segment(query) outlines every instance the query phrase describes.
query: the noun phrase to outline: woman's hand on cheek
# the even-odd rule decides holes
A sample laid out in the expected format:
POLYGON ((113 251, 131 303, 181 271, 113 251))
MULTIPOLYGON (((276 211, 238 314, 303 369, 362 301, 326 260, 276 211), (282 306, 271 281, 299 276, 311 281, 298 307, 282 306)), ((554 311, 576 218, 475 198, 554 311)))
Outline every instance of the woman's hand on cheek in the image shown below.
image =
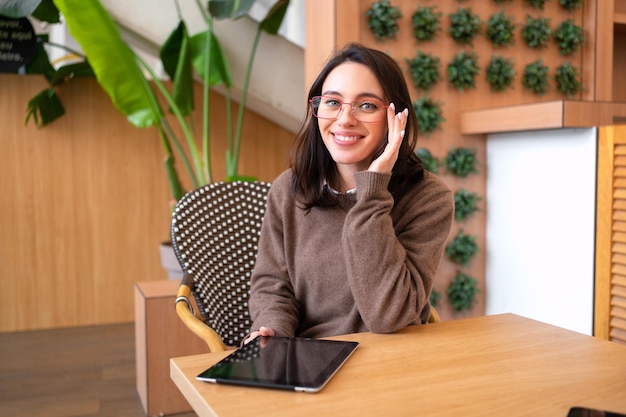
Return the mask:
POLYGON ((408 108, 396 114, 395 111, 395 106, 392 102, 387 110, 388 134, 388 140, 384 150, 379 157, 372 161, 368 170, 381 173, 391 173, 397 159, 400 146, 404 137, 408 114, 408 108))

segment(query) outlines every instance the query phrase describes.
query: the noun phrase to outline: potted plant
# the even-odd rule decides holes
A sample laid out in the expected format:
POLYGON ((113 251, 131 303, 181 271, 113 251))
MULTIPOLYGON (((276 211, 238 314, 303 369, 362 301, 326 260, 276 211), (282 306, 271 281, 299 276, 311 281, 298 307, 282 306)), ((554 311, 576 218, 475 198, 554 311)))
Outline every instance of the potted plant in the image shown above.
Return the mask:
POLYGON ((525 2, 526 3, 536 9, 538 9, 543 10, 544 8, 545 3, 550 0, 524 0, 525 2))
POLYGON ((432 41, 434 38, 437 32, 441 31, 440 20, 444 13, 436 11, 437 6, 432 6, 428 7, 420 6, 412 17, 413 35, 419 42, 426 41, 432 41))
POLYGON ((541 59, 528 64, 525 68, 522 79, 522 84, 524 88, 533 92, 538 95, 546 94, 548 90, 548 78, 549 68, 545 65, 541 59))
POLYGON ((432 54, 427 54, 421 51, 418 51, 417 56, 412 59, 405 58, 406 62, 408 65, 411 78, 416 89, 427 91, 437 83, 441 79, 440 68, 440 59, 432 54))
POLYGON ((459 222, 464 222, 472 216, 473 216, 475 212, 479 210, 478 203, 482 198, 477 194, 461 188, 455 192, 454 196, 455 210, 455 220, 459 222))
POLYGON ((570 99, 582 89, 582 83, 580 80, 580 75, 576 68, 569 62, 565 62, 556 68, 554 77, 558 91, 562 94, 567 95, 570 99))
POLYGON ((450 35, 456 43, 463 45, 472 45, 473 40, 479 33, 481 29, 481 24, 480 17, 472 12, 471 8, 459 8, 456 13, 452 13, 449 15, 450 19, 450 24, 449 31, 450 35))
POLYGON ((553 36, 559 48, 560 54, 564 56, 570 55, 577 51, 580 47, 584 45, 584 33, 582 27, 576 25, 573 19, 567 19, 559 24, 555 30, 553 36))
POLYGON ((439 164, 439 160, 426 148, 420 147, 415 152, 422 162, 425 169, 432 173, 437 174, 439 164))
POLYGON ((552 35, 552 31, 550 27, 551 21, 548 17, 540 17, 534 18, 531 16, 527 16, 526 24, 523 26, 521 34, 522 38, 530 48, 546 48, 552 35))
POLYGON ((494 47, 507 47, 515 43, 514 32, 516 27, 512 16, 507 16, 503 11, 492 15, 487 22, 486 36, 492 43, 494 47))
POLYGON ((145 62, 123 41, 118 27, 104 7, 96 0, 87 2, 80 0, 29 0, 21 3, 38 4, 44 2, 56 8, 62 13, 70 32, 82 48, 98 82, 109 96, 117 109, 135 126, 140 128, 153 127, 157 130, 165 155, 165 167, 174 203, 186 193, 185 182, 194 188, 213 182, 209 131, 210 98, 209 89, 214 86, 222 86, 225 90, 227 118, 228 144, 226 155, 226 180, 249 179, 238 174, 238 164, 244 113, 250 77, 257 47, 262 33, 273 35, 277 34, 290 0, 279 0, 258 26, 250 52, 236 123, 232 121, 230 89, 233 83, 228 61, 213 30, 214 19, 238 19, 247 14, 255 0, 208 0, 203 4, 196 0, 197 9, 206 24, 206 30, 193 35, 189 35, 183 16, 160 50, 160 58, 166 71, 172 80, 172 89, 168 90, 145 62), (193 109, 194 76, 203 81, 202 129, 196 129, 190 116, 193 109), (183 134, 180 138, 175 132, 166 116, 170 111, 183 134), (166 101, 168 108, 164 109, 159 103, 159 95, 166 101), (180 180, 185 173, 187 181, 180 180), (150 78, 145 77, 144 72, 149 74, 150 78), (195 132, 201 132, 198 138, 195 132))
POLYGON ((368 19, 368 26, 370 30, 374 35, 377 40, 384 40, 388 38, 394 38, 399 29, 397 21, 402 15, 400 8, 392 6, 389 0, 374 1, 370 8, 365 12, 368 19))
POLYGON ((575 11, 577 9, 581 8, 582 4, 582 0, 559 0, 559 3, 563 8, 567 9, 570 13, 575 11))
POLYGON ((461 52, 454 56, 447 66, 447 72, 449 83, 460 92, 462 92, 466 89, 471 88, 476 88, 475 79, 479 72, 478 61, 477 55, 473 52, 461 52))
POLYGON ((490 63, 486 68, 486 81, 490 84, 492 92, 502 92, 511 87, 515 76, 515 72, 513 58, 509 59, 499 56, 492 56, 490 63))
POLYGON ((476 150, 469 148, 451 148, 449 151, 443 161, 448 171, 459 177, 464 178, 471 174, 478 173, 477 167, 478 163, 476 156, 476 150))
POLYGON ((452 309, 457 313, 469 310, 471 309, 475 302, 475 298, 479 291, 476 279, 457 270, 457 273, 451 281, 446 291, 452 309))
POLYGON ((473 258, 478 254, 479 248, 475 241, 476 241, 476 236, 470 235, 466 235, 462 229, 450 242, 445 249, 445 253, 451 261, 461 266, 468 266, 473 258))
MULTIPOLYGON (((226 156, 226 176, 227 180, 242 179, 238 172, 238 162, 245 107, 250 77, 258 43, 263 32, 273 35, 277 33, 290 0, 279 0, 258 26, 250 53, 236 122, 233 127, 231 108, 232 99, 230 92, 232 77, 228 61, 213 30, 214 19, 238 19, 247 14, 255 0, 207 0, 206 7, 198 0, 197 9, 206 23, 206 31, 192 35, 188 34, 183 16, 160 49, 160 58, 165 70, 172 80, 172 89, 168 90, 151 69, 122 39, 119 29, 105 8, 96 0, 85 2, 78 0, 43 0, 60 10, 72 35, 81 46, 98 82, 110 97, 114 105, 136 128, 155 127, 161 140, 165 154, 165 166, 170 184, 173 200, 178 201, 186 191, 180 177, 185 172, 192 187, 196 188, 213 181, 210 157, 209 116, 210 109, 209 88, 220 85, 224 87, 226 99, 227 113, 228 148, 226 156), (196 129, 190 116, 193 109, 193 92, 194 74, 203 81, 202 129, 196 129), (177 136, 165 115, 169 112, 173 114, 183 133, 183 137, 177 136), (165 99, 169 110, 164 110, 157 99, 158 95, 165 99), (176 165, 177 157, 182 164, 182 168, 176 165), (202 132, 200 138, 196 137, 195 131, 202 132), (146 71, 151 77, 143 76, 146 71)), ((31 0, 27 3, 42 3, 42 0, 31 0)))
POLYGON ((418 129, 420 133, 428 137, 430 133, 436 131, 445 120, 442 114, 441 106, 431 98, 427 97, 422 97, 412 103, 418 120, 418 129))

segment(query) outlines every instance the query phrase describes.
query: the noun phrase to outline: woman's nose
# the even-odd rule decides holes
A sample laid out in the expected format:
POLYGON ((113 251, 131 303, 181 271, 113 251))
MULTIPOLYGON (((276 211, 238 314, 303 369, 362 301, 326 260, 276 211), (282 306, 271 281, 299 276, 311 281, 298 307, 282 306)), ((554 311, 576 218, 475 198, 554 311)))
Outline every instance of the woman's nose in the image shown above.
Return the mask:
POLYGON ((353 110, 351 103, 343 103, 340 111, 337 117, 337 121, 341 124, 352 123, 356 123, 356 119, 354 115, 353 110))

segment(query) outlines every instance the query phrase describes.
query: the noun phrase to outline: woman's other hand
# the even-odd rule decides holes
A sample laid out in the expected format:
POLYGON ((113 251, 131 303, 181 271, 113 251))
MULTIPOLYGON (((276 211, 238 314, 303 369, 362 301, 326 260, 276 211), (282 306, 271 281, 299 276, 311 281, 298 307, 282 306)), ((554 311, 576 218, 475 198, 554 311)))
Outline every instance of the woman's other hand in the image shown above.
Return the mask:
POLYGON ((259 336, 275 336, 275 333, 273 329, 268 327, 260 327, 258 331, 254 331, 250 333, 248 337, 244 340, 244 344, 247 344, 259 336))

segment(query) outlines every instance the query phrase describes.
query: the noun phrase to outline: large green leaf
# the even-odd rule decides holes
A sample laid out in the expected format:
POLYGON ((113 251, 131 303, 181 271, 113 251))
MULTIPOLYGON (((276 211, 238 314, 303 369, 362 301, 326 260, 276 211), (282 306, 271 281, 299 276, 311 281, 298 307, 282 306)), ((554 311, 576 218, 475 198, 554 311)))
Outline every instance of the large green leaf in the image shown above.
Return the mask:
POLYGON ((34 54, 32 59, 26 64, 25 68, 26 74, 42 74, 50 82, 55 75, 56 71, 49 61, 49 57, 43 45, 43 40, 38 39, 34 54))
POLYGON ((58 8, 54 4, 52 0, 43 0, 39 5, 36 10, 33 11, 32 16, 41 21, 54 24, 55 23, 60 23, 60 14, 58 8))
POLYGON ((276 35, 279 30, 289 5, 290 0, 279 0, 272 8, 268 13, 264 19, 260 24, 260 29, 265 32, 271 35, 276 35))
POLYGON ((81 46, 95 73, 99 83, 108 94, 116 108, 123 114, 128 116, 128 120, 137 127, 144 127, 156 125, 162 116, 156 104, 153 91, 138 65, 134 54, 122 39, 118 28, 108 13, 98 0, 55 0, 56 5, 63 15, 71 34, 81 46))
POLYGON ((67 79, 77 77, 92 77, 95 75, 90 65, 87 61, 65 65, 59 68, 54 75, 49 81, 51 86, 55 86, 64 83, 67 79))
POLYGON ((256 0, 208 0, 208 12, 214 17, 218 19, 237 19, 247 15, 256 0))
MULTIPOLYGON (((210 70, 210 78, 208 82, 210 86, 214 86, 222 84, 229 88, 232 86, 232 77, 228 61, 219 42, 211 31, 211 52, 209 64, 210 70)), ((201 77, 204 73, 204 65, 206 57, 205 52, 205 48, 207 31, 196 34, 190 38, 190 50, 194 69, 201 77)))
POLYGON ((36 125, 40 127, 48 124, 60 117, 65 113, 64 108, 55 91, 52 87, 48 89, 44 90, 34 97, 28 102, 26 122, 27 125, 31 117, 34 119, 36 125))
POLYGON ((160 56, 164 69, 174 84, 172 96, 183 115, 188 115, 193 111, 194 105, 193 73, 189 45, 189 38, 185 23, 181 21, 174 31, 170 34, 166 41, 160 50, 160 56))

